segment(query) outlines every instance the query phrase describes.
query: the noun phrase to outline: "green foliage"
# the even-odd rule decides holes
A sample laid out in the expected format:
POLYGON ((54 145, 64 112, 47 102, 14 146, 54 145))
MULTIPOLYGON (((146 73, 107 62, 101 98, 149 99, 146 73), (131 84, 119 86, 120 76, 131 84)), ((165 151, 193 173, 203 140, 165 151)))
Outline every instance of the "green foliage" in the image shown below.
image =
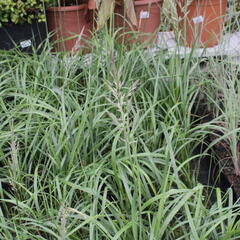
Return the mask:
POLYGON ((0 165, 1 186, 0 191, 0 239, 67 240, 177 240, 236 239, 240 237, 238 214, 240 209, 238 204, 234 204, 232 190, 225 195, 218 189, 214 189, 217 201, 209 207, 204 186, 197 184, 190 168, 190 163, 196 160, 193 150, 210 131, 213 123, 196 124, 192 120, 194 113, 193 106, 196 102, 196 97, 207 82, 205 76, 198 68, 199 61, 189 58, 179 59, 176 55, 166 61, 166 54, 162 51, 155 55, 150 51, 136 47, 127 51, 116 45, 113 38, 105 34, 95 39, 91 57, 52 55, 49 48, 40 55, 24 56, 9 52, 0 54, 0 165))
POLYGON ((36 19, 41 22, 41 21, 45 21, 44 7, 47 3, 51 1, 52 0, 19 0, 15 1, 11 0, 0 0, 0 27, 4 25, 4 24, 13 23, 13 24, 22 23, 26 22, 31 23, 33 19, 36 19))

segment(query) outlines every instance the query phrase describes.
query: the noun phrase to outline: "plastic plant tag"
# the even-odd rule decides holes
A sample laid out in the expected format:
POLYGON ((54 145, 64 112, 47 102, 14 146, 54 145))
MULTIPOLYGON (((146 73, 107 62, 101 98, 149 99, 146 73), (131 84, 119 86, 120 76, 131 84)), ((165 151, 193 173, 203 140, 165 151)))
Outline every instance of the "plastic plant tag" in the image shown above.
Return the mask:
POLYGON ((194 23, 195 24, 202 23, 204 20, 203 16, 200 16, 196 17, 192 19, 194 23))
POLYGON ((22 47, 23 49, 31 46, 32 45, 32 41, 30 40, 27 40, 20 42, 21 49, 22 47))
POLYGON ((150 17, 150 13, 147 11, 141 11, 140 14, 140 19, 146 19, 150 17))

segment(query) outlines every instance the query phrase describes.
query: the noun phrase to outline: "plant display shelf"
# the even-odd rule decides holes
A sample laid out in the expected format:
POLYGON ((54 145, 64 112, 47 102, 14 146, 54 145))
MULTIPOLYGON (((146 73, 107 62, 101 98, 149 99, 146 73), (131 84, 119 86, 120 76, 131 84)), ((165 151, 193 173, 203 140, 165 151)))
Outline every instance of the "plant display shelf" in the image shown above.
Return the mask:
POLYGON ((192 53, 194 57, 201 57, 222 56, 226 56, 231 57, 239 62, 240 62, 240 32, 230 33, 227 34, 223 36, 222 37, 219 44, 213 47, 209 48, 195 48, 193 51, 192 48, 181 46, 178 45, 175 39, 176 39, 174 33, 175 32, 159 32, 157 42, 157 47, 152 51, 156 52, 159 49, 166 49, 169 57, 174 54, 180 55, 183 59, 186 55, 188 55, 192 53))

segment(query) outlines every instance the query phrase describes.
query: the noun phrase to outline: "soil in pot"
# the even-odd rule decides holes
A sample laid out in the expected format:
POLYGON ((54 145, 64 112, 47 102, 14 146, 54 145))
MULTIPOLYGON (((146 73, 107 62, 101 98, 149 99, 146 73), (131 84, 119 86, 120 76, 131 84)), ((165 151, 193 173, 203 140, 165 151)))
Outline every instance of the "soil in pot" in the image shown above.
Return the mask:
POLYGON ((186 7, 186 0, 181 0, 177 2, 177 10, 180 21, 179 22, 179 28, 181 32, 181 42, 183 45, 191 47, 195 45, 199 47, 212 47, 218 44, 220 39, 221 34, 224 22, 224 16, 226 12, 227 4, 227 0, 194 0, 186 7))
POLYGON ((134 4, 137 20, 137 26, 135 26, 128 20, 122 4, 118 3, 115 8, 115 15, 114 17, 115 27, 119 32, 120 38, 119 36, 120 42, 137 43, 143 43, 147 46, 148 43, 155 42, 160 24, 160 19, 161 11, 163 0, 135 0, 134 4))
MULTIPOLYGON (((240 197, 240 187, 239 176, 234 175, 234 169, 233 162, 230 155, 231 155, 230 146, 222 139, 221 141, 217 141, 221 134, 215 130, 211 133, 211 132, 205 136, 204 141, 194 148, 192 155, 195 156, 193 160, 190 164, 190 168, 194 177, 197 177, 198 182, 204 185, 205 193, 210 206, 216 202, 217 198, 214 188, 220 188, 222 193, 225 194, 231 187, 233 194, 233 199, 235 203, 240 197), (217 142, 209 150, 208 148, 213 142, 217 142)), ((195 125, 208 123, 215 119, 213 111, 214 110, 206 106, 205 98, 198 101, 193 106, 192 113, 192 117, 191 121, 197 124, 195 125)), ((205 64, 207 62, 201 62, 205 64)))
MULTIPOLYGON (((210 205, 214 204, 217 200, 216 192, 213 190, 217 187, 221 189, 222 193, 226 193, 230 188, 232 188, 234 199, 234 201, 236 201, 238 196, 235 192, 235 189, 229 181, 227 177, 225 175, 222 168, 217 161, 212 155, 216 155, 211 151, 209 149, 208 156, 206 153, 204 156, 198 157, 191 162, 191 167, 193 175, 197 177, 197 181, 201 183, 204 186, 205 194, 210 205)), ((198 146, 194 151, 194 155, 199 156, 206 150, 207 146, 206 147, 202 146, 198 146)))
POLYGON ((54 43, 54 51, 61 51, 59 52, 68 51, 76 52, 79 50, 85 50, 89 47, 87 42, 90 38, 93 27, 93 22, 88 12, 88 4, 80 4, 82 5, 74 6, 56 7, 52 7, 47 10, 47 14, 48 30, 53 33, 52 39, 51 39, 54 43))

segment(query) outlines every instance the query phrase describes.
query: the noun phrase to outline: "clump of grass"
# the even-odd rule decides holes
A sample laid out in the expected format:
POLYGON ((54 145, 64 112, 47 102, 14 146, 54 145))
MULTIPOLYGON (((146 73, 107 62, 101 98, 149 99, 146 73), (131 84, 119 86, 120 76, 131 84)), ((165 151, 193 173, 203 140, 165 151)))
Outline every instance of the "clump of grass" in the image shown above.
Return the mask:
POLYGON ((193 108, 200 90, 205 81, 199 77, 198 61, 189 57, 183 60, 174 55, 167 61, 163 51, 154 56, 138 47, 127 50, 118 46, 111 36, 105 35, 103 40, 93 39, 94 49, 89 63, 85 57, 68 57, 57 54, 53 56, 48 48, 39 55, 29 56, 7 52, 0 56, 0 95, 1 113, 0 138, 1 184, 7 185, 9 189, 1 188, 0 223, 0 239, 134 239, 139 240, 152 239, 233 239, 239 236, 238 205, 233 203, 233 194, 230 190, 225 196, 217 189, 217 202, 209 208, 203 186, 197 184, 189 165, 198 157, 193 154, 194 147, 203 142, 205 136, 211 129, 214 123, 197 124, 192 120, 193 108))

